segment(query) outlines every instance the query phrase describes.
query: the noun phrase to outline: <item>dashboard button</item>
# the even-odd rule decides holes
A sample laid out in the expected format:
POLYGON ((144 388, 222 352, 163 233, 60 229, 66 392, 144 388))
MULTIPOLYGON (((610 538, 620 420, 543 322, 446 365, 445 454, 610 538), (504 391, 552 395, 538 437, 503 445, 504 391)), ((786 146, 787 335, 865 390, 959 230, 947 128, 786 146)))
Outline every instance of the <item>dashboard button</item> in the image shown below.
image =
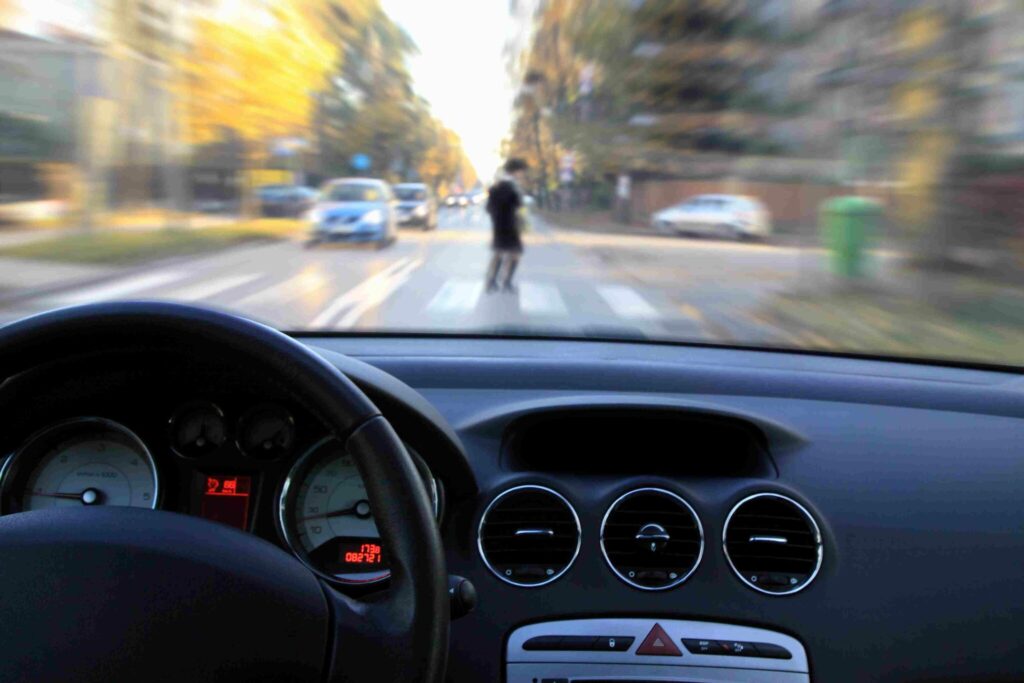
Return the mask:
POLYGON ((758 651, 753 643, 738 641, 717 641, 721 650, 720 654, 735 656, 752 657, 758 656, 758 651))
POLYGON ((634 637, 622 636, 598 636, 596 640, 594 649, 598 651, 610 651, 621 652, 628 651, 635 639, 634 637))
POLYGON ((539 636, 531 638, 525 641, 522 646, 524 650, 532 651, 545 650, 560 650, 563 636, 550 636, 539 636))
POLYGON ((780 659, 791 659, 792 655, 789 651, 779 645, 764 643, 754 643, 758 656, 767 658, 780 659))
POLYGON ((637 649, 635 654, 649 656, 682 656, 682 653, 665 631, 660 624, 656 623, 637 649))
POLYGON ((591 651, 596 649, 597 641, 598 637, 594 636, 562 636, 560 646, 558 649, 562 650, 581 651, 591 651))
POLYGON ((692 654, 714 655, 725 654, 719 642, 715 640, 699 639, 683 639, 682 641, 687 650, 692 654))

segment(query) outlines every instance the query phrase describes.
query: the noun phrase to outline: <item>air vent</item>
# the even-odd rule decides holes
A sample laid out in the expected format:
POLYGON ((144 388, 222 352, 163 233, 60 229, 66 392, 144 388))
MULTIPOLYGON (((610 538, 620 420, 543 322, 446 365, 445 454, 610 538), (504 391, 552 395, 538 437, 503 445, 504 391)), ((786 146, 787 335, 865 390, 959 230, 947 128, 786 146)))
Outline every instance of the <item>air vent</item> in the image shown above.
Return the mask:
POLYGON ((739 578, 751 588, 764 593, 776 595, 792 594, 806 587, 818 573, 822 560, 822 545, 820 531, 812 516, 803 506, 784 496, 772 493, 762 493, 745 498, 734 507, 725 521, 723 544, 728 561, 739 578))
POLYGON ((686 580, 699 564, 703 551, 703 532, 699 519, 690 505, 680 497, 668 491, 654 488, 645 488, 632 491, 618 498, 609 508, 602 523, 601 534, 601 549, 610 567, 623 581, 635 587, 646 590, 660 590, 670 588, 686 580))
POLYGON ((483 560, 490 570, 503 580, 514 585, 526 587, 541 586, 557 579, 571 566, 580 549, 580 524, 575 511, 565 498, 549 488, 532 485, 511 488, 497 496, 483 513, 478 532, 478 545, 483 560))

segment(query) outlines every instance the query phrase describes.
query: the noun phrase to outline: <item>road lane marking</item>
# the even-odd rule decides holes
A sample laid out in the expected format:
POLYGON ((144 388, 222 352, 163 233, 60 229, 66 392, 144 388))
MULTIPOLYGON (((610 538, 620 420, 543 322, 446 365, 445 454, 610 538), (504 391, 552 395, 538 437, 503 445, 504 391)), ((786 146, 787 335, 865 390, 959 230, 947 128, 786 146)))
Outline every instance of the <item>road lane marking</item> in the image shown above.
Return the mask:
POLYGON ((231 304, 232 307, 247 307, 257 305, 264 305, 271 302, 284 302, 307 295, 326 288, 330 285, 330 279, 326 270, 321 264, 309 264, 298 273, 284 281, 270 285, 231 304))
POLYGON ((384 301, 403 284, 407 281, 412 272, 424 262, 422 258, 412 259, 406 257, 392 264, 382 271, 368 278, 337 298, 310 322, 310 327, 349 327, 356 323, 361 316, 384 301), (332 326, 330 322, 339 316, 342 316, 332 326))
POLYGON ((596 288, 599 294, 618 316, 626 318, 644 319, 649 320, 660 318, 659 312, 633 289, 623 285, 601 285, 596 288))
POLYGON ((210 298, 253 281, 258 278, 260 274, 241 274, 224 276, 169 292, 165 298, 183 301, 196 301, 210 298))
POLYGON ((483 290, 483 282, 478 279, 470 279, 452 278, 447 280, 427 305, 427 310, 432 313, 468 313, 475 309, 483 290))
POLYGON ((144 290, 159 287, 184 278, 187 274, 183 272, 173 271, 165 271, 126 278, 105 285, 101 285, 77 291, 71 294, 56 297, 51 300, 59 305, 69 305, 122 298, 132 295, 144 290))
POLYGON ((568 309, 556 285, 524 282, 519 285, 519 306, 521 311, 526 314, 536 316, 563 316, 568 315, 568 309))

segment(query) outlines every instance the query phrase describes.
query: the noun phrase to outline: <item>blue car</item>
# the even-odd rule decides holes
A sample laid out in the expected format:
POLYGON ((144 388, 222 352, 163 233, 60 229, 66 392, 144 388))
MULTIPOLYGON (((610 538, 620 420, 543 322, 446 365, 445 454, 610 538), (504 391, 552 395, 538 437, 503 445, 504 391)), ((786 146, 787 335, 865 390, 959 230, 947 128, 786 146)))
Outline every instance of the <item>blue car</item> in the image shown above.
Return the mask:
POLYGON ((395 241, 397 234, 397 220, 396 201, 389 183, 378 179, 360 178, 347 178, 330 181, 322 188, 320 200, 308 214, 311 225, 310 245, 332 242, 343 243, 366 243, 384 247, 395 241))

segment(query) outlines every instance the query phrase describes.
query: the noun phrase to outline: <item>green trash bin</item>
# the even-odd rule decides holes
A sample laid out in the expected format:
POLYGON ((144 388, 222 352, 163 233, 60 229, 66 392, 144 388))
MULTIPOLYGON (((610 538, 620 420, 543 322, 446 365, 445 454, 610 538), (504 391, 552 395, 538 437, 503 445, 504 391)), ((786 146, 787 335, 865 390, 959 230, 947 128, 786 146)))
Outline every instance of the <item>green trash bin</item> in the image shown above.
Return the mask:
POLYGON ((822 237, 829 250, 831 267, 834 273, 846 277, 859 277, 864 273, 866 261, 866 251, 877 230, 878 220, 881 213, 881 206, 875 201, 867 198, 855 196, 843 196, 826 200, 821 207, 820 214, 822 237))

